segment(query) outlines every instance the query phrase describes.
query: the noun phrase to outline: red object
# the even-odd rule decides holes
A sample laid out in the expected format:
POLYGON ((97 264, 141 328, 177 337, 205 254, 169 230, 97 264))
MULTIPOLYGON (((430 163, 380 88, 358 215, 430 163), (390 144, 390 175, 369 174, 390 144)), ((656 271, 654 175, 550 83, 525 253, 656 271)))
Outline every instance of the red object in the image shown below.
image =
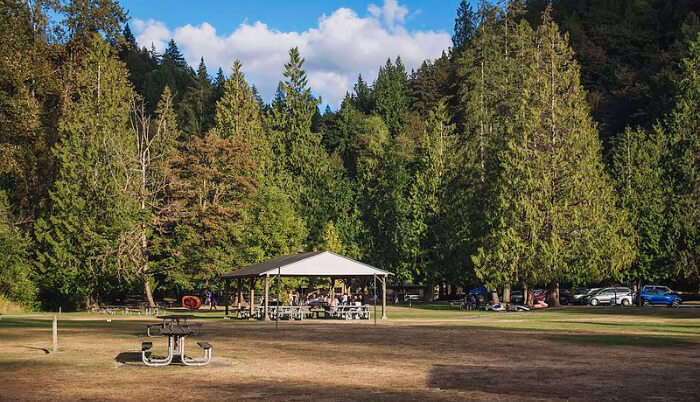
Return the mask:
POLYGON ((196 310, 200 308, 202 304, 201 300, 196 296, 183 296, 181 302, 182 302, 182 306, 190 310, 196 310))
POLYGON ((537 301, 533 306, 533 308, 537 309, 544 308, 548 308, 548 304, 542 300, 537 301))
POLYGON ((533 291, 533 301, 535 301, 535 302, 540 300, 545 301, 549 299, 549 291, 547 290, 537 289, 533 291))

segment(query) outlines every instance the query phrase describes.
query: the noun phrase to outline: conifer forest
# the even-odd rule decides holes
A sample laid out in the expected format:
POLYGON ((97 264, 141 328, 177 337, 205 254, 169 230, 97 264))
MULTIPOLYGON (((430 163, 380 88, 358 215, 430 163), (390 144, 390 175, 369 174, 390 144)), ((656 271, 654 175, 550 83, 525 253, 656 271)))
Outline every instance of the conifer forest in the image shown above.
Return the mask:
POLYGON ((423 286, 441 296, 475 286, 504 289, 560 288, 579 285, 660 283, 697 292, 700 279, 700 2, 693 0, 517 0, 462 2, 455 13, 452 47, 409 72, 394 49, 386 49, 386 62, 374 77, 360 75, 338 108, 325 107, 310 87, 301 51, 291 47, 275 96, 267 103, 245 76, 246 66, 236 59, 227 69, 210 70, 204 57, 196 69, 189 65, 173 39, 161 55, 155 48, 139 47, 129 25, 128 12, 115 0, 0 0, 0 297, 36 309, 78 309, 135 293, 149 301, 201 289, 222 290, 219 274, 267 259, 304 250, 329 250, 392 272, 392 286, 423 286))

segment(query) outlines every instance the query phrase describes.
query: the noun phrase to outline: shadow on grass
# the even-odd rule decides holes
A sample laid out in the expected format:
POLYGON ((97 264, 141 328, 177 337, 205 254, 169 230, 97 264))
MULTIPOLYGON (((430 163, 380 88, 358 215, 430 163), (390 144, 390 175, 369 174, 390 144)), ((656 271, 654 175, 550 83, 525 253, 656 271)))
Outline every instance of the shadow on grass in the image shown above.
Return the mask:
POLYGON ((580 314, 603 315, 643 316, 647 316, 663 318, 682 319, 696 319, 700 318, 700 308, 690 308, 686 309, 678 308, 671 308, 663 306, 643 307, 613 307, 603 306, 599 307, 579 306, 570 306, 549 310, 554 312, 580 314))
POLYGON ((597 367, 593 369, 577 367, 549 367, 545 361, 544 365, 525 370, 502 366, 437 364, 432 366, 426 384, 430 388, 507 395, 515 400, 526 396, 545 399, 618 400, 694 400, 698 387, 691 374, 680 376, 672 370, 662 367, 652 367, 648 373, 642 374, 633 367, 597 367))
POLYGON ((140 352, 121 352, 115 357, 115 361, 124 364, 128 364, 133 365, 138 364, 142 365, 142 358, 140 352))
POLYGON ((43 354, 49 354, 50 352, 51 351, 47 348, 44 348, 28 346, 25 346, 23 347, 31 351, 41 351, 45 353, 43 354))
POLYGON ((613 335, 580 335, 571 334, 567 335, 560 335, 550 336, 545 338, 557 342, 587 345, 604 346, 622 346, 645 347, 659 348, 696 345, 698 343, 691 341, 674 337, 649 336, 635 335, 621 335, 617 334, 613 335))

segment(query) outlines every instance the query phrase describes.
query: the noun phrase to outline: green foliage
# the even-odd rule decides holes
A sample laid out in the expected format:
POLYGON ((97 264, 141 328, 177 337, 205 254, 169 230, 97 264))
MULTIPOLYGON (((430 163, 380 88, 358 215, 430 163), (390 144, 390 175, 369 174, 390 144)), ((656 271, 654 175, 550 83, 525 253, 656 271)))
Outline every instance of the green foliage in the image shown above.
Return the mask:
MULTIPOLYGON (((569 32, 571 44, 582 71, 581 78, 595 120, 599 123, 600 135, 605 145, 611 145, 613 137, 623 132, 626 126, 650 128, 674 107, 675 84, 680 78, 680 71, 677 66, 685 55, 686 48, 684 41, 693 39, 700 28, 696 15, 700 13, 700 5, 694 1, 641 0, 629 2, 612 2, 605 0, 589 0, 585 1, 553 1, 553 16, 561 26, 563 32, 569 32)), ((549 1, 528 0, 528 20, 534 25, 539 22, 541 13, 549 1)))
POLYGON ((408 77, 400 57, 397 57, 394 64, 388 58, 385 66, 380 67, 378 76, 374 86, 374 90, 375 112, 383 118, 392 136, 396 136, 400 134, 403 129, 408 109, 408 77))
POLYGON ((471 4, 465 0, 462 0, 459 5, 457 11, 454 28, 454 33, 452 37, 453 49, 457 54, 465 48, 473 36, 477 26, 475 13, 472 8, 471 4))
POLYGON ((338 110, 320 113, 321 100, 313 97, 299 49, 291 49, 276 93, 269 106, 246 80, 240 62, 234 61, 229 79, 220 68, 212 80, 202 58, 196 70, 188 65, 173 39, 161 56, 153 49, 139 48, 128 24, 118 36, 126 14, 114 0, 27 2, 8 0, 0 8, 0 159, 0 264, 0 294, 29 305, 38 297, 46 307, 75 307, 143 291, 151 299, 204 287, 219 288, 218 274, 275 256, 311 249, 328 249, 394 272, 397 280, 426 285, 470 285, 476 281, 498 286, 613 281, 666 281, 687 287, 700 282, 698 232, 699 97, 699 9, 690 3, 642 0, 630 4, 597 0, 552 3, 545 13, 545 0, 481 1, 475 11, 465 0, 458 5, 452 48, 408 75, 399 57, 382 65, 372 86, 360 75, 338 110), (609 153, 604 160, 598 129, 609 153), (609 161, 614 186, 602 161, 609 161), (627 124, 642 127, 621 132, 627 124))
POLYGON ((43 301, 49 305, 58 304, 68 308, 93 301, 108 292, 123 271, 118 257, 120 236, 127 232, 133 219, 135 205, 125 195, 125 189, 130 185, 124 155, 133 152, 134 146, 128 132, 130 106, 133 94, 128 82, 126 68, 114 58, 111 47, 95 34, 91 40, 87 53, 75 75, 77 92, 72 96, 65 115, 59 124, 62 140, 53 148, 58 165, 57 177, 49 196, 49 202, 44 214, 35 224, 35 234, 37 241, 37 273, 43 301))
POLYGON ((216 106, 216 122, 215 131, 217 135, 223 138, 230 138, 236 141, 245 141, 251 145, 251 151, 261 173, 264 173, 271 168, 272 151, 266 134, 263 129, 259 105, 241 70, 242 64, 236 59, 233 64, 232 71, 230 78, 224 82, 224 91, 221 98, 216 106))
POLYGON ((187 90, 185 95, 180 105, 180 116, 182 116, 182 130, 186 139, 194 135, 201 136, 213 127, 216 101, 215 97, 216 93, 213 85, 209 77, 202 57, 195 77, 192 84, 187 90))
POLYGON ((674 274, 682 277, 696 279, 700 278, 700 107, 700 32, 698 32, 695 40, 688 44, 688 55, 681 62, 681 79, 679 83, 675 106, 666 123, 668 131, 665 170, 666 170, 665 181, 671 185, 671 190, 668 195, 668 214, 670 218, 669 241, 674 247, 670 264, 674 274))
POLYGON ((625 133, 619 136, 615 145, 614 164, 613 173, 615 177, 621 205, 628 212, 630 221, 636 232, 636 247, 638 256, 630 268, 625 271, 625 276, 633 280, 639 280, 646 284, 670 279, 671 274, 667 268, 668 251, 665 245, 665 234, 667 225, 666 204, 668 185, 664 179, 663 161, 666 140, 664 131, 659 127, 654 133, 648 133, 641 129, 633 130, 628 128, 625 133))
MULTIPOLYGON (((617 201, 602 164, 600 147, 594 125, 589 115, 579 77, 579 71, 566 37, 560 34, 556 25, 545 12, 542 24, 534 34, 523 22, 510 41, 516 48, 509 59, 501 62, 521 76, 506 76, 518 91, 519 104, 503 103, 506 119, 500 123, 504 129, 506 148, 498 156, 498 167, 491 207, 487 215, 490 231, 474 260, 479 277, 493 286, 521 281, 529 285, 540 283, 574 283, 596 281, 606 277, 616 278, 621 270, 629 265, 634 255, 629 237, 631 231, 624 212, 616 207, 617 201)), ((493 99, 508 99, 496 90, 486 93, 493 99)))
POLYGON ((10 220, 9 202, 5 193, 0 191, 0 264, 3 268, 0 272, 0 296, 27 306, 33 306, 36 301, 36 286, 31 277, 32 269, 30 257, 31 249, 31 243, 29 237, 20 229, 14 226, 10 220))

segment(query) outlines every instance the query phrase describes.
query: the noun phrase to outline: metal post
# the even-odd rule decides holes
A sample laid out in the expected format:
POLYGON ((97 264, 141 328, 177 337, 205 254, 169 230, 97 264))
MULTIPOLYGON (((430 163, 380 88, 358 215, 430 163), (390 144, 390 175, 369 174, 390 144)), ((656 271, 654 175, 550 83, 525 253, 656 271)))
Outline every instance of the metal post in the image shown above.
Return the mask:
POLYGON ((265 300, 264 307, 264 321, 269 321, 269 274, 266 274, 265 279, 265 285, 264 296, 265 300))
POLYGON ((373 275, 373 280, 374 306, 374 321, 375 327, 377 324, 377 315, 376 296, 376 274, 373 275))
POLYGON ((387 319, 386 308, 386 290, 387 288, 386 283, 387 279, 387 275, 384 275, 382 281, 382 298, 383 296, 382 303, 382 320, 386 320, 387 319))
POLYGON ((277 302, 276 313, 277 311, 276 318, 276 329, 278 329, 281 308, 280 303, 280 288, 281 290, 280 283, 281 271, 281 267, 278 267, 277 284, 277 302))
POLYGON ((57 317, 55 314, 53 317, 52 330, 53 350, 54 353, 56 353, 58 349, 57 330, 57 317))

